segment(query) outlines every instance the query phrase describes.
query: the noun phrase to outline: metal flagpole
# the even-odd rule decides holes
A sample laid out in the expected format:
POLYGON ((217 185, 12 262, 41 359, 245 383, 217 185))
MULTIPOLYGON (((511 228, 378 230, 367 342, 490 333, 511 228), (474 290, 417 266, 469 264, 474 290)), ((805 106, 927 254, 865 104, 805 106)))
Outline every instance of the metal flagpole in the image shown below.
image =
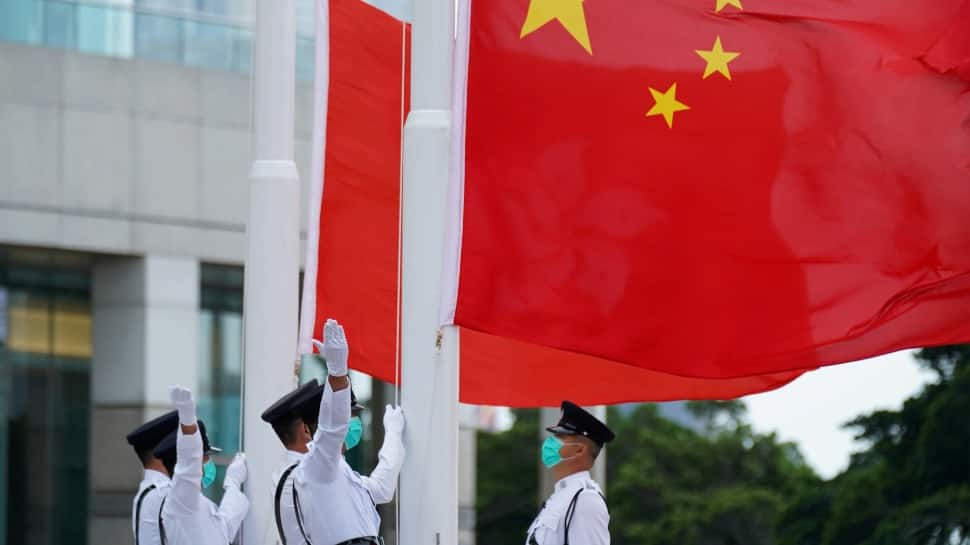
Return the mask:
POLYGON ((406 458, 401 475, 399 545, 455 545, 458 537, 458 337, 454 326, 439 331, 439 304, 441 297, 441 276, 447 219, 452 95, 452 61, 454 49, 454 0, 414 0, 412 33, 411 111, 405 126, 404 157, 402 272, 402 403, 407 421, 405 429, 406 458))
POLYGON ((294 161, 295 0, 255 0, 256 26, 253 71, 253 157, 249 178, 248 252, 245 267, 244 311, 245 334, 242 436, 249 466, 249 479, 244 488, 252 506, 243 526, 243 544, 248 545, 265 545, 272 542, 276 534, 269 515, 273 509, 270 494, 272 473, 283 460, 284 451, 270 427, 261 421, 260 412, 294 386, 294 374, 287 371, 294 360, 297 341, 299 254, 299 177, 294 161))

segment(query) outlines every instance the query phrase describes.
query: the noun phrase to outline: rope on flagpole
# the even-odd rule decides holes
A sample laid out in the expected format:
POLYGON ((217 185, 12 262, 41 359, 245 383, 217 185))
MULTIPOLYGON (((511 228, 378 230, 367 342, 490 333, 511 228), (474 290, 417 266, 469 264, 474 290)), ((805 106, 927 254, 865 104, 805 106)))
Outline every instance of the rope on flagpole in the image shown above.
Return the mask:
MULTIPOLYGON (((402 19, 401 24, 401 77, 400 100, 400 119, 401 135, 399 149, 399 189, 398 210, 399 214, 398 231, 397 260, 396 320, 395 337, 395 406, 400 408, 402 384, 401 378, 402 372, 401 343, 402 312, 403 258, 402 248, 403 242, 403 202, 404 180, 404 126, 406 119, 406 84, 407 56, 406 52, 407 44, 407 23, 402 19)), ((400 486, 396 486, 395 491, 395 540, 400 544, 400 486)))

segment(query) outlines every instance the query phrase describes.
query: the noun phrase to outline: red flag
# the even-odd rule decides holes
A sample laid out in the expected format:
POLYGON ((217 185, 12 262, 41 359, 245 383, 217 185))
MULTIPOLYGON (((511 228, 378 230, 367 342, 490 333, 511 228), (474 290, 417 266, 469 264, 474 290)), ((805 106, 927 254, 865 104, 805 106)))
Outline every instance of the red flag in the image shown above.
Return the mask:
POLYGON ((681 376, 724 378, 801 370, 859 359, 903 348, 970 341, 970 95, 968 83, 970 2, 963 0, 785 0, 509 0, 472 3, 467 81, 463 212, 455 322, 468 329, 681 376))
MULTIPOLYGON (((322 11, 319 24, 317 103, 315 159, 301 325, 301 350, 310 352, 310 338, 319 336, 327 317, 338 317, 346 326, 350 340, 352 367, 390 382, 395 382, 397 330, 401 114, 402 69, 402 23, 356 0, 329 0, 329 11, 322 11)), ((781 386, 796 377, 798 372, 725 380, 701 380, 681 377, 471 331, 462 330, 460 396, 467 403, 520 406, 557 405, 565 397, 584 404, 630 401, 734 397, 781 386)))

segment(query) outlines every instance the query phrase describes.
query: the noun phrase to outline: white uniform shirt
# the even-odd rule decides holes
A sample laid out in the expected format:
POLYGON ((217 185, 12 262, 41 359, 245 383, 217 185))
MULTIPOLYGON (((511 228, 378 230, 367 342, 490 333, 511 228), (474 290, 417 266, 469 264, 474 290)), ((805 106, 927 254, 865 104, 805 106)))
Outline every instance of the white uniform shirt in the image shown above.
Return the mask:
MULTIPOLYGON (((292 491, 294 472, 291 472, 283 485, 283 489, 280 498, 280 520, 285 537, 287 545, 302 545, 304 541, 298 526, 294 507, 292 491)), ((273 525, 276 525, 275 511, 276 507, 275 498, 280 478, 287 468, 299 463, 304 457, 303 453, 287 450, 287 462, 272 475, 272 491, 274 503, 273 525)), ((282 543, 280 540, 275 542, 282 543)))
POLYGON ((158 516, 162 501, 166 496, 171 485, 169 477, 165 474, 155 470, 146 470, 132 504, 132 528, 133 534, 138 536, 138 545, 161 545, 158 527, 158 516), (138 500, 151 485, 156 487, 145 495, 141 505, 140 520, 136 520, 138 500))
POLYGON ((578 492, 582 491, 578 498, 569 528, 569 545, 610 545, 610 538, 608 526, 610 519, 606 503, 601 494, 601 490, 588 471, 583 471, 563 478, 556 483, 553 494, 548 498, 539 514, 533 522, 527 533, 526 544, 530 545, 530 541, 533 536, 537 545, 564 545, 566 537, 566 515, 570 504, 578 492))
MULTIPOLYGON (((404 447, 400 434, 387 432, 379 456, 379 463, 369 477, 360 475, 347 464, 341 450, 351 418, 350 387, 334 393, 327 380, 320 407, 318 429, 308 451, 292 474, 297 490, 305 530, 314 545, 328 545, 362 537, 378 537, 381 520, 375 505, 390 502, 393 498, 404 455, 404 447)), ((287 534, 287 545, 303 544, 294 516, 292 527, 284 527, 287 534), (291 536, 299 536, 292 542, 291 536)))
POLYGON ((249 501, 236 486, 227 486, 221 503, 218 507, 201 493, 203 446, 200 432, 185 436, 179 427, 177 439, 177 459, 171 488, 163 508, 163 522, 167 545, 228 545, 234 538, 249 509, 249 501))

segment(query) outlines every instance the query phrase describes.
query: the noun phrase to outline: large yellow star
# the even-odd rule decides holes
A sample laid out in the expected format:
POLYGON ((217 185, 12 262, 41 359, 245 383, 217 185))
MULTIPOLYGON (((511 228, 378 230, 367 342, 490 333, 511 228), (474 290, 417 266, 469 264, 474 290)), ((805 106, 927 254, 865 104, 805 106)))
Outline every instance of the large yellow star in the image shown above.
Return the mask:
POLYGON ((673 83, 667 91, 662 93, 652 88, 648 88, 656 104, 646 113, 646 117, 662 115, 667 123, 669 128, 673 128, 674 114, 679 111, 690 110, 689 106, 680 102, 676 98, 676 83, 673 83))
POLYGON ((729 5, 735 6, 738 10, 743 10, 742 3, 741 5, 741 0, 716 0, 716 12, 720 12, 723 8, 729 5))
POLYGON ((739 56, 740 52, 724 52, 720 37, 717 36, 712 49, 708 51, 702 50, 696 50, 697 54, 707 62, 703 76, 703 80, 716 72, 720 73, 729 80, 731 80, 731 76, 728 64, 739 56))
POLYGON ((521 30, 520 38, 523 38, 545 25, 554 19, 558 21, 573 38, 590 54, 592 53, 583 4, 583 0, 531 0, 526 19, 521 30))

